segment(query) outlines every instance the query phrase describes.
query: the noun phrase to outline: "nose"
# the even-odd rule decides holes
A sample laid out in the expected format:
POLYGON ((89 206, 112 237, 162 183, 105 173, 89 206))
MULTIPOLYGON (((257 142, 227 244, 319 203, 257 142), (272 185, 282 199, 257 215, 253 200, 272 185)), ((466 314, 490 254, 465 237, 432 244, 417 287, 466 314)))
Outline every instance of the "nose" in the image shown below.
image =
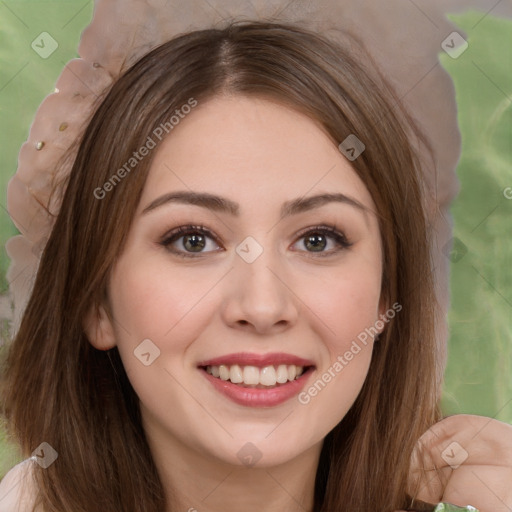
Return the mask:
POLYGON ((225 289, 225 297, 223 303, 222 313, 225 323, 231 327, 261 334, 272 334, 280 332, 289 328, 297 322, 301 303, 299 298, 294 289, 294 284, 289 272, 285 271, 284 265, 279 264, 278 258, 269 251, 265 251, 253 262, 249 263, 239 256, 235 256, 234 269, 229 273, 229 281, 225 289))

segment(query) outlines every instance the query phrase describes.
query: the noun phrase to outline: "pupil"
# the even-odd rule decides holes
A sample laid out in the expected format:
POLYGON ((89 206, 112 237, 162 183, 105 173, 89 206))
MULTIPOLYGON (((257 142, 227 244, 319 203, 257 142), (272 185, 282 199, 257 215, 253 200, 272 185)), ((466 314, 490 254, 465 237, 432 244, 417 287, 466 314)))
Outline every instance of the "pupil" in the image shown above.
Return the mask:
POLYGON ((201 235, 186 235, 184 239, 184 244, 186 248, 195 252, 199 252, 205 245, 204 241, 204 237, 201 235), (186 245, 189 244, 189 246, 186 245))
POLYGON ((324 247, 325 249, 325 240, 323 235, 311 235, 307 238, 306 243, 306 248, 308 243, 312 244, 314 252, 315 251, 321 251, 324 247), (318 245, 319 243, 320 241, 320 245, 318 245))

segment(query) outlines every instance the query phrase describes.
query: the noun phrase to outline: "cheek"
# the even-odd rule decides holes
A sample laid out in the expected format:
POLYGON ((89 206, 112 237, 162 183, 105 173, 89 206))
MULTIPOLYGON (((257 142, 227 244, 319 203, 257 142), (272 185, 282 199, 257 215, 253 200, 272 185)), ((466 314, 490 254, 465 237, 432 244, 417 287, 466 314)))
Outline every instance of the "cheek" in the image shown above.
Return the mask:
POLYGON ((326 293, 319 293, 312 300, 316 306, 315 310, 325 326, 322 328, 325 353, 322 364, 314 378, 298 397, 300 404, 309 407, 309 415, 313 424, 312 431, 328 433, 344 417, 357 398, 367 377, 373 350, 372 329, 378 319, 378 307, 380 295, 380 279, 377 273, 366 273, 365 278, 353 274, 333 279, 326 293))
MULTIPOLYGON (((381 285, 381 270, 378 260, 373 262, 363 261, 343 267, 330 275, 328 280, 319 281, 322 285, 308 288, 316 290, 314 294, 309 292, 309 300, 312 308, 323 324, 323 337, 327 343, 331 360, 335 359, 337 355, 342 354, 349 349, 352 341, 358 338, 358 336, 374 327, 379 317, 379 308, 381 285)), ((363 334, 360 338, 365 338, 363 334)))
POLYGON ((379 319, 379 307, 381 283, 381 269, 378 259, 355 258, 350 264, 340 268, 330 276, 329 282, 324 281, 323 286, 315 288, 316 293, 309 295, 313 311, 321 321, 317 323, 324 341, 325 356, 314 380, 299 398, 299 402, 305 405, 310 403, 326 424, 332 427, 345 415, 357 397, 366 378, 371 361, 376 324, 379 319))
POLYGON ((184 380, 186 373, 186 355, 189 347, 200 335, 211 320, 215 308, 206 293, 213 285, 212 276, 199 271, 181 272, 167 264, 140 256, 128 254, 121 258, 113 271, 110 283, 110 292, 117 346, 126 372, 135 390, 147 408, 153 411, 162 411, 162 400, 169 400, 175 404, 187 404, 187 397, 183 396, 173 377, 184 380), (145 360, 143 354, 149 354, 145 360))
MULTIPOLYGON (((152 338, 161 342, 170 338, 186 324, 189 330, 191 326, 188 320, 192 316, 197 316, 197 311, 202 310, 197 306, 203 306, 207 304, 208 300, 201 300, 208 290, 208 279, 204 280, 200 273, 188 272, 180 272, 170 266, 162 266, 150 261, 144 262, 125 259, 114 272, 111 283, 112 297, 112 302, 115 306, 114 314, 118 322, 125 330, 120 332, 122 341, 127 331, 137 337, 152 338)), ((199 326, 198 321, 192 324, 199 326)))
POLYGON ((160 258, 143 258, 144 255, 128 254, 118 261, 110 282, 111 300, 115 322, 114 326, 118 349, 126 371, 133 386, 139 395, 147 405, 153 403, 156 411, 161 406, 162 382, 168 381, 170 387, 175 382, 169 374, 181 380, 186 376, 189 350, 195 340, 198 339, 212 321, 216 306, 207 292, 213 287, 218 276, 212 276, 212 271, 196 269, 181 272, 160 258))

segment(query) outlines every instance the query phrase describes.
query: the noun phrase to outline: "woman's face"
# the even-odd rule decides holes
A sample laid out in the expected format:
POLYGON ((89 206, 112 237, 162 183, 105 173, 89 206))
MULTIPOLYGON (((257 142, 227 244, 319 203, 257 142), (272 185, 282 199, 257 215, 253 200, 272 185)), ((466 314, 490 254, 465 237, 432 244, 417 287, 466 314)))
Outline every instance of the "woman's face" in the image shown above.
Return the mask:
POLYGON ((257 462, 262 467, 286 462, 318 444, 348 411, 360 391, 370 366, 373 339, 366 334, 386 308, 380 301, 382 258, 379 229, 371 196, 346 159, 316 123, 301 114, 267 100, 238 96, 217 98, 199 105, 175 127, 155 156, 125 248, 111 274, 109 293, 113 321, 103 319, 103 333, 91 341, 100 349, 117 345, 129 378, 140 399, 144 426, 153 445, 173 443, 220 461, 238 465, 257 462), (338 200, 325 200, 324 194, 338 195, 338 200), (195 226, 176 233, 177 227, 195 226))

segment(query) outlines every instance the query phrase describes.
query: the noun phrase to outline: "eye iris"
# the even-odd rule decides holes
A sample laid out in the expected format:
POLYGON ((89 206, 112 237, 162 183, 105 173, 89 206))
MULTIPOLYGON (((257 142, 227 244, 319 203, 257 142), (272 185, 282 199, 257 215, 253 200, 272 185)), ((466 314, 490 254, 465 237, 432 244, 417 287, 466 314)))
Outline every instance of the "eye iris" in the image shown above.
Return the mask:
POLYGON ((182 238, 184 238, 183 244, 186 249, 194 252, 198 252, 205 247, 205 241, 203 235, 192 234, 194 235, 186 235, 182 238), (189 245, 186 244, 189 243, 189 245))
POLYGON ((306 238, 305 243, 306 248, 308 248, 308 243, 312 245, 313 247, 313 251, 320 251, 325 248, 325 236, 321 234, 312 234, 314 235, 310 235, 306 238))

